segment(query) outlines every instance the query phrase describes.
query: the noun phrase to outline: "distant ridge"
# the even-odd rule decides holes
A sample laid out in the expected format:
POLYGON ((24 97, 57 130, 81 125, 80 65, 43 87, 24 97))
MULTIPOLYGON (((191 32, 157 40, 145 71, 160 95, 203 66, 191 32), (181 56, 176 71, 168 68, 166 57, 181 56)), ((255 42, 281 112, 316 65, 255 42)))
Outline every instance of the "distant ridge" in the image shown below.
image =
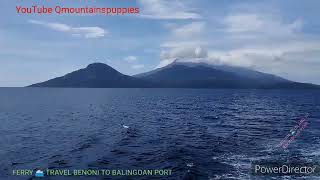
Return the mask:
POLYGON ((108 65, 101 63, 94 63, 89 65, 85 68, 70 73, 41 83, 34 84, 28 87, 61 87, 84 88, 233 88, 237 89, 241 88, 252 89, 320 89, 320 86, 312 84, 293 82, 277 76, 256 71, 246 68, 222 65, 213 65, 202 63, 187 63, 174 61, 175 62, 167 66, 148 72, 131 76, 129 76, 122 74, 108 65))

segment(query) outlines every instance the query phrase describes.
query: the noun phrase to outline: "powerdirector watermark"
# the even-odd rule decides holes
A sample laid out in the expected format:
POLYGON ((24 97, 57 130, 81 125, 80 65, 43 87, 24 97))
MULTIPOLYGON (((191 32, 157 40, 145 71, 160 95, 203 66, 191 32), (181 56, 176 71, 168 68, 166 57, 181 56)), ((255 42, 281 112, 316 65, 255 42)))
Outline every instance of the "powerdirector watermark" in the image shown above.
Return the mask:
POLYGON ((37 177, 56 176, 171 176, 172 174, 172 170, 170 169, 71 169, 48 169, 44 170, 38 169, 39 170, 23 169, 14 169, 16 170, 12 170, 12 175, 15 176, 33 176, 37 177))
POLYGON ((251 165, 251 171, 252 175, 261 176, 320 176, 320 164, 306 163, 261 163, 253 162, 251 165))

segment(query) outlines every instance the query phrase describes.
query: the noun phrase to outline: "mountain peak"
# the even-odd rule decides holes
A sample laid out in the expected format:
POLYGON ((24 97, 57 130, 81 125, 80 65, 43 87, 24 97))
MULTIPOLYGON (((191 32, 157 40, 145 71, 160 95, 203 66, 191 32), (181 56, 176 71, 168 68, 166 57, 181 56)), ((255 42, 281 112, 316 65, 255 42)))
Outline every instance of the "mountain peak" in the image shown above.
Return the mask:
POLYGON ((95 63, 89 64, 84 70, 88 72, 89 73, 98 74, 102 74, 106 75, 108 74, 112 75, 113 74, 118 75, 122 74, 110 66, 106 64, 98 62, 95 63))
POLYGON ((102 68, 100 67, 108 68, 112 68, 108 65, 100 62, 97 62, 89 64, 86 68, 102 68))
POLYGON ((99 88, 121 88, 144 87, 149 87, 149 84, 139 79, 125 75, 119 72, 106 64, 97 62, 90 64, 85 68, 74 71, 63 76, 52 79, 44 82, 31 85, 31 87, 78 87, 99 88))

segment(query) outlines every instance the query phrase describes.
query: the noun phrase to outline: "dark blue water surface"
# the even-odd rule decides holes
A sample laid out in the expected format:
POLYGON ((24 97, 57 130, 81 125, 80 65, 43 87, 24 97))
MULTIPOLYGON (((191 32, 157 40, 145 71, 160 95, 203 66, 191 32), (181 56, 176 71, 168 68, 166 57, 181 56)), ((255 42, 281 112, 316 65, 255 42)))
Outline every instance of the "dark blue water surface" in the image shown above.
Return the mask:
MULTIPOLYGON (((270 159, 282 161, 289 159, 296 158, 311 162, 319 161, 320 149, 320 91, 303 90, 213 90, 177 89, 53 89, 21 88, 1 88, 0 96, 0 179, 32 179, 32 177, 19 177, 11 175, 13 169, 35 169, 39 168, 78 169, 172 169, 172 175, 164 177, 129 177, 132 179, 271 179, 262 177, 252 176, 250 172, 251 161, 270 159), (299 118, 308 114, 309 125, 295 141, 285 150, 280 150, 276 147, 296 123, 299 118), (130 126, 128 130, 123 125, 130 126)), ((75 177, 47 177, 43 179, 75 179, 75 177)), ((92 177, 88 179, 111 179, 111 177, 92 177)), ((127 177, 112 177, 112 179, 130 179, 127 177)), ((277 179, 291 179, 291 177, 277 177, 277 179)), ((317 177, 308 177, 312 179, 317 177)))

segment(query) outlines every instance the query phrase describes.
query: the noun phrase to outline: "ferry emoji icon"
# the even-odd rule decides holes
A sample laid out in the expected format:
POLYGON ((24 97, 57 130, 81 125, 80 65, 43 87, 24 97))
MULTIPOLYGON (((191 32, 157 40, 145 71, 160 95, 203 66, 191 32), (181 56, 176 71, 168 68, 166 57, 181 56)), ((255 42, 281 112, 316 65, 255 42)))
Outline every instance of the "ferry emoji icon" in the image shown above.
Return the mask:
POLYGON ((35 174, 35 177, 44 177, 44 172, 40 170, 37 170, 35 174))

